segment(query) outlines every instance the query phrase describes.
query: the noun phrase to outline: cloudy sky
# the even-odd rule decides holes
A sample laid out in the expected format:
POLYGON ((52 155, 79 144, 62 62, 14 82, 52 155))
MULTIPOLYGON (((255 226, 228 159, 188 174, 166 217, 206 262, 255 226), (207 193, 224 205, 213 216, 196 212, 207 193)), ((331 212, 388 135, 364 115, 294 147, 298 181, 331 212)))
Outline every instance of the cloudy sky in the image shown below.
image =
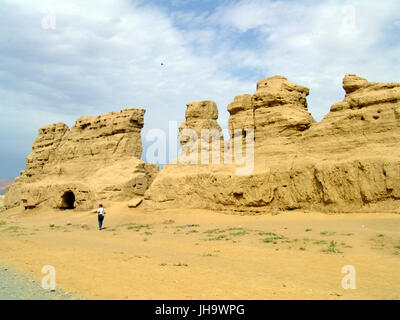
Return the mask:
POLYGON ((347 73, 355 73, 372 81, 400 81, 400 0, 354 1, 333 1, 207 0, 155 0, 151 1, 129 0, 58 0, 0 0, 0 178, 17 176, 24 165, 39 127, 49 123, 64 122, 71 127, 80 115, 95 115, 128 107, 143 107, 147 110, 142 138, 146 147, 152 143, 145 139, 150 129, 157 128, 167 131, 169 121, 183 122, 186 102, 198 100, 215 100, 219 108, 219 124, 226 129, 228 120, 227 105, 239 93, 254 93, 257 81, 277 74, 283 75, 292 81, 310 88, 309 109, 318 122, 323 118, 332 104, 343 99, 342 78, 347 73))

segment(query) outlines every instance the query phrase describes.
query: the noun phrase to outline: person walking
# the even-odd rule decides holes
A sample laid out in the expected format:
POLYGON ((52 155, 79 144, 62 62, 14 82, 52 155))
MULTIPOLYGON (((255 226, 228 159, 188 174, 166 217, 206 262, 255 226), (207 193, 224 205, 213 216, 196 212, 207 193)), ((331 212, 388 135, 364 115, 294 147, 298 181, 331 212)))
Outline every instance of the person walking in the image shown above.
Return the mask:
POLYGON ((105 208, 101 205, 103 204, 100 204, 98 209, 97 210, 98 216, 99 230, 102 230, 102 226, 104 218, 105 213, 106 215, 106 211, 105 208))

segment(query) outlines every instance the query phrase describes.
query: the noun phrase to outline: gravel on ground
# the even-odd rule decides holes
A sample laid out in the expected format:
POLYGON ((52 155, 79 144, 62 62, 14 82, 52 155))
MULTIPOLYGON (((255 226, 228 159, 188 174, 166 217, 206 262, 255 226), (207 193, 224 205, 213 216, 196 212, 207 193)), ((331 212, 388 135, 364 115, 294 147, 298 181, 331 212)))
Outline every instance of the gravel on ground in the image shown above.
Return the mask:
POLYGON ((0 300, 82 300, 83 298, 57 288, 53 291, 49 289, 43 289, 40 281, 27 277, 19 271, 4 264, 0 263, 0 300))

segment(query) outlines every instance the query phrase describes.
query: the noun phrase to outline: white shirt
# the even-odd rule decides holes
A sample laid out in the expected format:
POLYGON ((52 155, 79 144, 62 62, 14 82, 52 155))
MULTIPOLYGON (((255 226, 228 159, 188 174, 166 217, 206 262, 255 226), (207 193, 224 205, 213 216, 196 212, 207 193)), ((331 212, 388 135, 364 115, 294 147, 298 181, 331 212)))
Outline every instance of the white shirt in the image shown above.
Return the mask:
POLYGON ((97 212, 98 214, 103 216, 105 213, 105 209, 103 207, 99 207, 101 208, 97 209, 97 212))

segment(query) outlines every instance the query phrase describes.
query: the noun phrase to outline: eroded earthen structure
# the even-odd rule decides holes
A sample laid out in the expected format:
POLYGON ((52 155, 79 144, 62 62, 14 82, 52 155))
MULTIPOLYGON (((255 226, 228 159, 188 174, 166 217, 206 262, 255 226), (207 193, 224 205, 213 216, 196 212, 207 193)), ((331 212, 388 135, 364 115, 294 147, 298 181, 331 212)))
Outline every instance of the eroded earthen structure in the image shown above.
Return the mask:
POLYGON ((164 166, 145 195, 145 206, 156 208, 185 207, 224 210, 259 212, 271 209, 275 210, 310 209, 329 211, 379 210, 392 211, 399 207, 400 197, 400 83, 374 83, 350 74, 343 79, 343 87, 346 93, 344 100, 333 105, 330 112, 317 124, 308 111, 306 97, 310 91, 306 88, 295 84, 280 76, 271 77, 258 82, 256 92, 252 95, 238 95, 228 107, 230 113, 229 128, 233 138, 234 133, 254 129, 254 170, 248 175, 236 175, 235 164, 206 165, 176 164, 164 166))
POLYGON ((32 151, 26 160, 26 168, 7 190, 5 204, 7 208, 21 205, 27 208, 32 208, 42 205, 47 205, 55 208, 68 209, 74 208, 89 209, 101 202, 120 201, 128 200, 135 197, 142 197, 150 185, 158 171, 158 166, 143 162, 140 158, 142 153, 141 130, 143 126, 144 109, 126 109, 119 112, 113 112, 96 116, 80 117, 70 131, 66 124, 62 123, 48 125, 39 129, 39 134, 33 144, 32 151))
POLYGON ((231 140, 224 142, 218 120, 218 109, 214 101, 200 101, 187 103, 186 120, 179 128, 181 147, 196 150, 182 161, 164 166, 159 174, 157 166, 139 160, 142 150, 140 134, 143 123, 144 109, 130 109, 98 116, 79 118, 71 130, 63 123, 42 127, 34 143, 32 152, 27 159, 26 169, 7 191, 5 203, 8 208, 19 205, 29 208, 45 204, 57 208, 73 207, 87 209, 101 201, 128 201, 128 207, 161 208, 198 208, 250 212, 261 212, 269 210, 318 210, 330 212, 379 211, 393 211, 398 209, 400 201, 400 83, 375 83, 349 73, 343 80, 345 99, 333 105, 330 111, 318 124, 307 110, 308 88, 293 83, 280 75, 259 81, 255 93, 238 95, 228 106, 231 140), (226 160, 237 138, 247 146, 251 142, 254 156, 251 171, 245 174, 238 174, 237 169, 244 164, 226 160), (210 153, 210 163, 192 162, 205 150, 210 153), (214 138, 201 136, 205 128, 214 134, 214 138), (213 163, 213 152, 220 155, 220 162, 213 163), (194 132, 196 137, 192 138, 188 132, 194 132))

